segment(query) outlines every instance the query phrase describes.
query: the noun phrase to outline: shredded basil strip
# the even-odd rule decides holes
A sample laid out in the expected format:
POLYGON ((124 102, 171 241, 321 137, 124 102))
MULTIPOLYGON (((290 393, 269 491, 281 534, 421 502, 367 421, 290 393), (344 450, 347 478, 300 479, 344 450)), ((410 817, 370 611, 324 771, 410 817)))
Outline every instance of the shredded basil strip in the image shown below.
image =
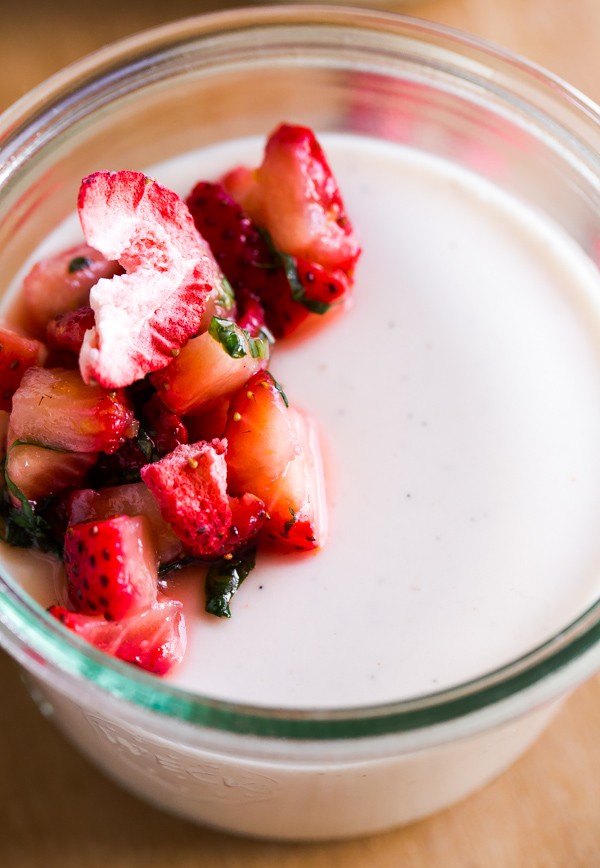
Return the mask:
POLYGON ((265 359, 269 358, 269 342, 266 336, 253 338, 244 330, 231 320, 213 316, 210 323, 208 331, 211 336, 220 343, 223 348, 231 358, 240 359, 249 354, 252 358, 265 359))
POLYGON ((70 262, 68 266, 68 273, 75 273, 91 265, 93 261, 87 257, 83 256, 78 256, 73 258, 70 262))
POLYGON ((222 276, 221 281, 221 286, 222 292, 218 302, 227 310, 231 310, 235 304, 235 295, 232 286, 225 276, 222 276))
POLYGON ((241 555, 235 556, 229 560, 223 559, 211 564, 206 575, 205 583, 206 599, 205 609, 207 613, 220 617, 231 618, 230 602, 244 580, 255 567, 256 559, 256 548, 251 548, 241 555))

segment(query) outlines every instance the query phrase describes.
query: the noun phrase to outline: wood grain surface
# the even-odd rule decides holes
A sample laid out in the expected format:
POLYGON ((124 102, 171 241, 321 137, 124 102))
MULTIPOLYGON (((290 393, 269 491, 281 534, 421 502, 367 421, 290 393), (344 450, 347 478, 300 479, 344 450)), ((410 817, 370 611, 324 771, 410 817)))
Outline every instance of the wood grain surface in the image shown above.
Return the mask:
MULTIPOLYGON (((430 819, 384 835, 341 843, 310 845, 289 845, 255 842, 211 832, 156 812, 116 788, 74 751, 34 707, 21 684, 17 670, 5 655, 0 654, 0 680, 3 698, 0 708, 0 868, 193 868, 305 868, 360 868, 557 868, 597 868, 600 864, 600 677, 578 689, 537 744, 502 777, 462 803, 430 819)), ((107 0, 91 4, 73 0, 21 0, 2 4, 0 38, 0 110, 55 71, 107 42, 166 21, 238 3, 146 0, 144 4, 107 0)), ((416 0, 363 5, 399 10, 466 30, 517 52, 548 68, 600 102, 600 2, 596 0, 416 0)))

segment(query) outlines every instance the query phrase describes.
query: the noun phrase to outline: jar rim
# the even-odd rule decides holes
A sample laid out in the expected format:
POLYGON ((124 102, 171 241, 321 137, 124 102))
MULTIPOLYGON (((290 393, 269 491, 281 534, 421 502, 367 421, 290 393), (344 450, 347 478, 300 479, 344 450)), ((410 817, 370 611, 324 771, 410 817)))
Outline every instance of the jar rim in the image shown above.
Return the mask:
MULTIPOLYGON (((559 672, 572 671, 572 683, 600 665, 600 600, 549 640, 502 667, 449 689, 382 705, 336 709, 284 709, 243 705, 198 695, 107 656, 74 635, 70 635, 32 599, 27 598, 0 575, 0 641, 25 667, 50 666, 58 678, 70 684, 85 682, 148 711, 156 712, 184 721, 227 731, 297 739, 341 739, 420 729, 464 717, 527 691, 559 672)), ((0 155, 9 155, 0 160, 0 195, 8 188, 31 139, 31 129, 42 126, 49 112, 69 98, 75 106, 74 95, 96 91, 118 71, 141 64, 145 70, 158 54, 183 52, 191 41, 234 37, 275 27, 335 28, 356 33, 385 34, 386 39, 430 41, 442 52, 467 55, 484 67, 486 58, 502 69, 504 76, 518 78, 544 93, 546 99, 563 102, 597 138, 600 114, 593 102, 557 77, 530 62, 475 37, 441 25, 394 13, 336 6, 293 5, 255 7, 212 13, 160 26, 114 43, 65 68, 31 91, 0 116, 0 155)), ((600 177, 600 161, 596 159, 596 178, 600 177)))

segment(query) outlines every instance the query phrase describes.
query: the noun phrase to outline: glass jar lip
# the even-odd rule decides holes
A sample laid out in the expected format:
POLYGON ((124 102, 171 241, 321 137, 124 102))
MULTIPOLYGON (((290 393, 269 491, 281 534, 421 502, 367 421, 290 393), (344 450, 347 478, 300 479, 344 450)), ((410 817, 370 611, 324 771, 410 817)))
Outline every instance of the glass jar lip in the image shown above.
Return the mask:
MULTIPOLYGON (((334 709, 301 709, 243 705, 191 693, 103 654, 77 636, 69 634, 33 600, 23 596, 0 576, 0 640, 22 664, 49 667, 70 681, 80 680, 143 709, 190 723, 236 733, 303 739, 340 739, 414 730, 459 718, 511 698, 595 650, 594 666, 600 665, 600 600, 549 640, 506 665, 449 689, 383 705, 334 709)), ((595 104, 581 93, 541 67, 485 41, 443 25, 400 14, 339 6, 296 5, 241 8, 202 15, 156 27, 119 41, 68 66, 25 95, 0 116, 0 148, 8 141, 14 142, 52 106, 94 81, 100 86, 114 71, 138 58, 150 58, 162 50, 181 51, 188 41, 271 27, 338 27, 360 32, 366 30, 394 35, 435 39, 447 49, 474 51, 548 89, 554 99, 562 99, 594 125, 600 122, 600 113, 595 104)), ((3 170, 0 162, 0 188, 12 170, 9 159, 3 170)))

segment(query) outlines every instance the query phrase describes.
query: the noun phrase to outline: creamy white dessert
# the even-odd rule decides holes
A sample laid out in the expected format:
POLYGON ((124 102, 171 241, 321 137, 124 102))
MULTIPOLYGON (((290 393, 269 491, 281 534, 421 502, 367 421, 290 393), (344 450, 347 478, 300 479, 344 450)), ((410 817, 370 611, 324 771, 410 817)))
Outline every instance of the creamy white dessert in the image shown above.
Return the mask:
MULTIPOLYGON (((173 596, 184 598, 189 639, 187 658, 170 679, 196 693, 243 703, 278 707, 333 708, 384 703, 440 690, 501 666, 548 639, 593 603, 600 594, 599 545, 596 522, 600 509, 600 314, 597 270, 557 228, 487 183, 436 158, 355 136, 320 136, 363 247, 351 308, 326 315, 316 328, 276 344, 269 367, 294 403, 318 420, 325 454, 330 518, 328 542, 320 552, 299 556, 262 557, 233 600, 230 621, 204 614, 201 571, 191 569, 171 582, 173 596)), ((148 170, 150 175, 185 196, 197 180, 215 178, 236 163, 258 164, 263 140, 245 140, 215 147, 148 170)), ((14 574, 44 606, 56 600, 61 576, 45 561, 20 550, 2 551, 14 574)), ((76 243, 80 236, 75 219, 56 232, 31 259, 76 243)))

